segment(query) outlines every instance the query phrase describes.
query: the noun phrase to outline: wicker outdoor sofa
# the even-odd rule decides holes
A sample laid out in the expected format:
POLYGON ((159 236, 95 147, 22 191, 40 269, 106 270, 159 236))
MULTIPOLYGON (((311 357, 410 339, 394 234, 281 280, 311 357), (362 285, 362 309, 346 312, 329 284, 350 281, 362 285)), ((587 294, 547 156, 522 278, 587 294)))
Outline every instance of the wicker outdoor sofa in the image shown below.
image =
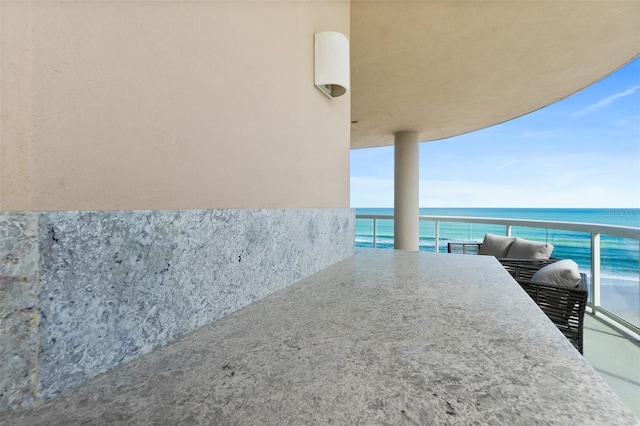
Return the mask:
MULTIPOLYGON (((498 260, 542 310, 582 355, 583 353, 583 334, 584 316, 588 293, 585 274, 580 274, 581 280, 577 286, 573 288, 562 287, 548 284, 534 283, 531 279, 539 270, 560 260, 556 258, 542 259, 532 259, 498 258, 498 260)), ((448 243, 448 253, 469 254, 480 254, 482 243, 448 243)))

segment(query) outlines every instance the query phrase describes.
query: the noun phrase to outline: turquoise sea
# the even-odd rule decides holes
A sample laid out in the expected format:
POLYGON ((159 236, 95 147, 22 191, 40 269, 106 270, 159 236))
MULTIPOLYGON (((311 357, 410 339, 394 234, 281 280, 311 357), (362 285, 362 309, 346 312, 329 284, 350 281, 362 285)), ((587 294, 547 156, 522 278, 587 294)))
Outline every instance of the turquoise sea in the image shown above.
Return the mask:
MULTIPOLYGON (((635 239, 601 235, 601 288, 602 306, 614 312, 635 325, 640 326, 640 242, 635 239)), ((520 219, 601 224, 627 227, 640 228, 640 209, 554 209, 532 208, 420 208, 420 215, 520 219)), ((590 276, 591 238, 589 233, 513 226, 511 235, 538 241, 544 241, 554 245, 552 256, 564 259, 572 259, 578 263, 582 272, 590 276)), ((446 252, 447 241, 474 241, 481 242, 487 232, 501 235, 505 234, 505 226, 441 221, 439 231, 439 252, 446 252)), ((379 248, 393 248, 393 220, 377 220, 376 245, 379 248)), ((368 219, 357 219, 355 241, 356 247, 372 247, 372 221, 368 219)), ((420 221, 420 251, 435 251, 435 228, 433 222, 420 221)), ((356 208, 356 214, 379 215, 393 215, 393 208, 356 208)))

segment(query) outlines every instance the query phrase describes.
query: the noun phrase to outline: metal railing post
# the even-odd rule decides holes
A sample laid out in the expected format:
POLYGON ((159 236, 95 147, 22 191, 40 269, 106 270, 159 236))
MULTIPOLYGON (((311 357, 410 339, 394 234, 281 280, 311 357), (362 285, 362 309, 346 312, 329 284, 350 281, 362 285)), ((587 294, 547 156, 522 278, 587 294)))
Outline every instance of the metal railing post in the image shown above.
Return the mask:
POLYGON ((510 224, 506 224, 505 227, 505 233, 507 237, 511 237, 512 229, 512 225, 510 224))
POLYGON ((434 221, 434 226, 435 246, 435 252, 438 253, 439 251, 439 221, 434 221))
POLYGON ((597 308, 601 306, 600 282, 601 274, 601 265, 600 261, 601 249, 600 238, 601 234, 597 233, 591 233, 591 263, 592 283, 591 283, 593 298, 593 306, 597 308))
POLYGON ((373 248, 376 248, 376 218, 373 218, 373 239, 372 244, 373 248))

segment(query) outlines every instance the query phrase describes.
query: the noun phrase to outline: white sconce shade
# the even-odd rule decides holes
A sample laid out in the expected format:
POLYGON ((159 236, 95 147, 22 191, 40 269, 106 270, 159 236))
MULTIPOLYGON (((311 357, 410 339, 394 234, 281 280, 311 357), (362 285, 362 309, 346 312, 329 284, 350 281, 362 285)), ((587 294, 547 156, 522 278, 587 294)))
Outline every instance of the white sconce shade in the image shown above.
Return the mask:
POLYGON ((349 41, 346 36, 341 33, 330 31, 315 34, 315 86, 329 98, 333 98, 345 94, 350 87, 350 66, 349 41))

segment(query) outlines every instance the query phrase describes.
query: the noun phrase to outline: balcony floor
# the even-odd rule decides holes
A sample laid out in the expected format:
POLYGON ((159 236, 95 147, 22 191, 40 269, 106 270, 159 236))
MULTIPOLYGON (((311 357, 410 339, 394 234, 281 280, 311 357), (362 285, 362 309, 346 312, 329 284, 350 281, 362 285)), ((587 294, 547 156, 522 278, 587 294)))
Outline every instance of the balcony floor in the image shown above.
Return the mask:
POLYGON ((635 414, 640 419, 640 344, 628 338, 623 334, 612 328, 605 322, 590 314, 585 314, 584 355, 586 359, 611 388, 635 414))

